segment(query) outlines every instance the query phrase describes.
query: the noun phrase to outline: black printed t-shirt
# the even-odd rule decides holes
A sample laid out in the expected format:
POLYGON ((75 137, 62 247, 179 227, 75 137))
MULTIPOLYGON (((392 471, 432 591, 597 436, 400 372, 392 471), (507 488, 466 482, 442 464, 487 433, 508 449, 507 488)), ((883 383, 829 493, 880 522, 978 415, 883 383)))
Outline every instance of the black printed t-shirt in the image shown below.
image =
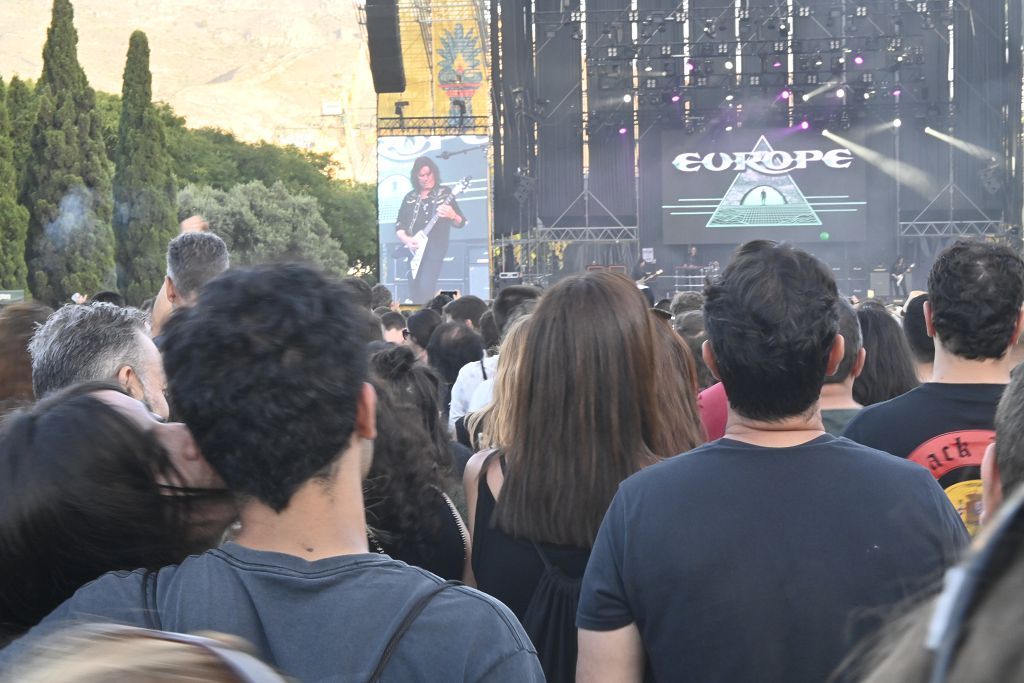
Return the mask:
POLYGON ((1005 388, 1004 384, 966 384, 926 383, 901 396, 866 408, 850 422, 843 435, 857 442, 910 460, 927 468, 939 482, 958 511, 971 533, 976 531, 981 510, 981 486, 980 465, 986 447, 995 438, 994 419, 998 403, 1005 388))
POLYGON ((896 603, 940 582, 944 570, 956 561, 969 536, 936 481, 919 466, 841 438, 825 435, 797 447, 765 448, 723 438, 639 472, 622 483, 601 526, 584 579, 576 625, 584 630, 609 631, 636 623, 647 655, 647 680, 797 682, 822 683, 862 638, 877 631, 896 603))

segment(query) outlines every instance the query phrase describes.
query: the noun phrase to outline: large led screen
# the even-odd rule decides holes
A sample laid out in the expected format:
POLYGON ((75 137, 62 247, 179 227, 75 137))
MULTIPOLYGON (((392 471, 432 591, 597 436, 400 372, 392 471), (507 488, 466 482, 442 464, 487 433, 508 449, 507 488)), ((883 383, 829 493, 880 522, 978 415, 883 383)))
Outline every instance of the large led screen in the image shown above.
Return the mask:
POLYGON ((404 136, 378 138, 378 211, 381 283, 389 287, 397 302, 424 305, 440 291, 454 290, 487 299, 490 294, 489 255, 488 157, 489 139, 485 136, 404 136))
POLYGON ((751 239, 765 238, 795 242, 864 240, 866 229, 866 164, 849 150, 815 132, 788 129, 780 131, 737 131, 717 137, 673 131, 663 132, 662 189, 663 236, 665 244, 738 244, 751 239))

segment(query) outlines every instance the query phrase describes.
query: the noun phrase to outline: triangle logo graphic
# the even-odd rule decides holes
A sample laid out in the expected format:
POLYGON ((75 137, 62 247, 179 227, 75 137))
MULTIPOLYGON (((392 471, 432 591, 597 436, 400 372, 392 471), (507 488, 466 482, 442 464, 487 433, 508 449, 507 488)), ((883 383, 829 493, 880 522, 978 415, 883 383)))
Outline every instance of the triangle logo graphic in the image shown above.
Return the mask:
MULTIPOLYGON (((789 226, 821 226, 822 222, 789 174, 770 175, 748 167, 737 174, 730 187, 721 200, 706 226, 708 228, 762 227, 789 226)), ((770 153, 774 151, 762 134, 752 151, 770 153)))

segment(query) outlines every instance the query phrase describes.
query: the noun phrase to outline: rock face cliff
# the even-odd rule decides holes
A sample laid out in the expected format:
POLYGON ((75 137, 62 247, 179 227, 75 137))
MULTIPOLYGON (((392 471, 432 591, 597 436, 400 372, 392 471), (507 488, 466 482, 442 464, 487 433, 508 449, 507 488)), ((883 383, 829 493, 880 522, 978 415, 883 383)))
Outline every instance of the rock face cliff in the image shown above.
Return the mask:
MULTIPOLYGON (((134 29, 146 31, 150 42, 154 100, 167 102, 194 127, 210 126, 230 131, 242 140, 289 144, 331 154, 337 165, 337 177, 368 182, 375 182, 375 103, 363 29, 359 24, 355 0, 146 0, 73 0, 79 43, 79 58, 94 89, 119 94, 129 37, 134 29)), ((51 0, 0 0, 0 76, 38 79, 42 65, 41 52, 50 18, 51 0)))

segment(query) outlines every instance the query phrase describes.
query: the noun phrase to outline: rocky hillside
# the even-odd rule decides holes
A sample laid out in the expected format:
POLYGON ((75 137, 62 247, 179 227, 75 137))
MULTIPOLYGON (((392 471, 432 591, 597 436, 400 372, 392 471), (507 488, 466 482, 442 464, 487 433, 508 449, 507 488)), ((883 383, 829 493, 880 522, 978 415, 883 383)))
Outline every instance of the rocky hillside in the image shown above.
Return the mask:
MULTIPOLYGON (((338 165, 338 177, 374 181, 374 114, 375 102, 362 27, 358 23, 354 0, 150 0, 73 0, 81 61, 93 88, 119 94, 129 35, 138 28, 148 33, 155 99, 167 102, 194 127, 211 126, 228 130, 247 141, 265 140, 331 153, 338 165)), ((0 75, 36 79, 41 71, 41 52, 50 19, 50 0, 0 0, 0 75)))

